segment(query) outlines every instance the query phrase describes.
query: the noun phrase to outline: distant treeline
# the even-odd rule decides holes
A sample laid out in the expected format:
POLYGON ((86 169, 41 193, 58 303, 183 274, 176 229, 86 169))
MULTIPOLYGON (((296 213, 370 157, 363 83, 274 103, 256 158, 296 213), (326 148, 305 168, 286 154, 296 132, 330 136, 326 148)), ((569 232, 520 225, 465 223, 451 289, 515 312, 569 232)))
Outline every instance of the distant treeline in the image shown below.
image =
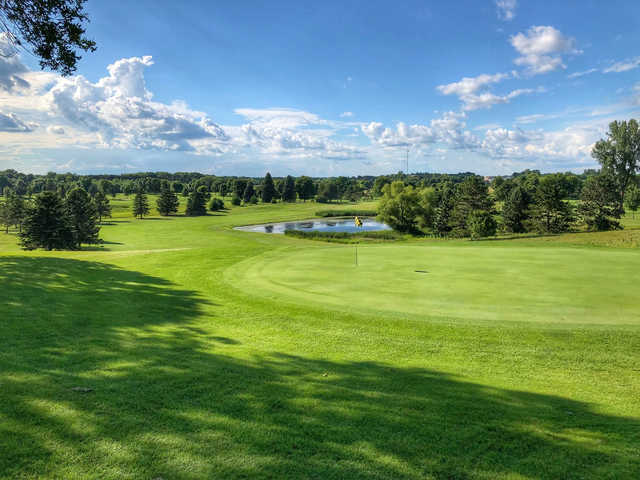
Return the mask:
MULTIPOLYGON (((236 204, 262 200, 277 201, 315 200, 321 203, 340 201, 354 202, 381 197, 383 186, 398 180, 415 188, 431 187, 447 181, 455 185, 477 174, 466 172, 453 174, 423 173, 406 174, 401 172, 392 175, 316 178, 306 176, 294 177, 247 177, 206 175, 196 172, 145 172, 114 175, 84 175, 50 172, 44 175, 26 174, 10 169, 0 172, 0 194, 5 196, 11 193, 21 196, 29 196, 46 191, 55 191, 64 196, 72 189, 80 187, 92 196, 99 191, 107 195, 125 194, 129 196, 140 191, 150 194, 160 194, 167 184, 174 193, 185 196, 203 186, 208 193, 236 197, 236 204)), ((568 172, 562 174, 564 191, 569 199, 579 199, 585 180, 598 172, 594 170, 586 170, 580 174, 568 172)), ((546 175, 536 170, 526 170, 508 176, 482 177, 496 189, 508 189, 512 179, 524 176, 531 180, 546 175)))

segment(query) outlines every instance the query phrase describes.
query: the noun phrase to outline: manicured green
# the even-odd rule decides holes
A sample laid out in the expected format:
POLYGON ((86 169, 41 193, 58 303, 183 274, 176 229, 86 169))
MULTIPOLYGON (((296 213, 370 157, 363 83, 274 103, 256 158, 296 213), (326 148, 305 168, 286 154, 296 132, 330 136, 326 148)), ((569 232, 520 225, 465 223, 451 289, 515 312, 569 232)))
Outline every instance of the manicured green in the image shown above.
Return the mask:
MULTIPOLYGON (((515 236, 488 241, 418 239, 358 246, 359 266, 353 264, 355 247, 233 230, 231 226, 309 218, 319 209, 315 202, 245 206, 200 217, 184 217, 185 197, 176 216, 132 219, 131 198, 120 196, 111 201, 113 216, 100 231, 105 244, 73 252, 20 251, 14 233, 0 236, 0 478, 129 479, 290 478, 473 479, 639 478, 640 466, 640 324, 637 288, 640 277, 639 220, 626 219, 627 231, 537 237, 515 236)), ((353 205, 357 209, 375 209, 375 203, 353 205)))

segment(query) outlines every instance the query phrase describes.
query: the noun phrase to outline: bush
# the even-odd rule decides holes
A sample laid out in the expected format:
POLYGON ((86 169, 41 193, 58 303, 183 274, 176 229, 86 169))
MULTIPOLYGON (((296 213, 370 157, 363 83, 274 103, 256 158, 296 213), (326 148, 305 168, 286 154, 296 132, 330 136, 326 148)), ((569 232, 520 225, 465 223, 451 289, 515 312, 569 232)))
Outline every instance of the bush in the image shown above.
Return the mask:
POLYGON ((212 211, 216 211, 223 210, 224 208, 224 203, 222 199, 215 197, 213 197, 210 202, 209 205, 209 210, 212 211))
POLYGON ((467 223, 470 233, 471 240, 476 240, 485 237, 495 236, 497 227, 497 223, 493 217, 489 212, 480 210, 474 210, 469 215, 467 223))
POLYGON ((342 210, 321 210, 316 212, 315 216, 324 218, 331 217, 350 217, 354 216, 365 217, 373 217, 377 215, 377 212, 374 210, 353 210, 346 209, 342 210))
POLYGON ((231 201, 232 205, 236 206, 240 206, 242 201, 240 197, 238 195, 234 195, 231 201))

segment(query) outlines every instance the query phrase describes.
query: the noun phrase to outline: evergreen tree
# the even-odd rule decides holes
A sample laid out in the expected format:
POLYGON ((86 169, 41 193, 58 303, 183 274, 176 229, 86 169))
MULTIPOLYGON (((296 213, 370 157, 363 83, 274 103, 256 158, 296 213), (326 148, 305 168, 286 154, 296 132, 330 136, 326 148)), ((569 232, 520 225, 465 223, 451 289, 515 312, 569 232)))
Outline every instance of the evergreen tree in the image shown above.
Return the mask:
POLYGON ((588 228, 592 230, 603 231, 617 229, 621 228, 620 223, 614 219, 620 218, 621 214, 617 200, 615 180, 608 174, 601 174, 587 178, 583 187, 581 195, 581 202, 579 206, 579 211, 588 228))
POLYGON ((100 223, 102 222, 102 218, 111 217, 111 206, 109 201, 106 195, 103 191, 99 191, 95 196, 93 200, 94 204, 98 217, 98 222, 100 223))
POLYGON ((504 230, 511 233, 522 233, 526 231, 525 225, 528 218, 528 211, 531 200, 525 189, 520 186, 515 186, 509 193, 504 203, 502 210, 502 222, 504 230))
POLYGON ((436 189, 437 197, 437 204, 434 211, 433 224, 433 230, 436 235, 441 236, 445 236, 451 231, 450 222, 451 214, 453 210, 455 198, 455 191, 453 185, 449 182, 444 182, 436 189))
POLYGON ((25 218, 23 230, 20 234, 20 243, 24 249, 31 250, 38 248, 43 248, 47 250, 75 248, 75 243, 65 210, 65 205, 57 193, 46 191, 36 196, 34 206, 28 209, 25 218))
POLYGON ((12 193, 7 196, 5 201, 7 208, 7 213, 10 224, 15 226, 19 228, 19 231, 21 231, 23 222, 26 212, 26 207, 24 199, 21 196, 14 193, 12 193))
POLYGON ((80 188, 75 188, 68 193, 65 202, 65 213, 67 217, 68 226, 70 227, 75 247, 79 250, 82 243, 94 244, 99 241, 98 235, 100 228, 98 225, 98 216, 95 206, 87 192, 80 188))
POLYGON ((150 210, 147 196, 142 189, 139 189, 136 194, 134 198, 133 207, 133 211, 134 217, 137 217, 141 219, 146 215, 150 214, 150 210))
POLYGON ((242 197, 243 202, 246 204, 250 203, 251 197, 255 196, 255 192, 253 183, 250 179, 246 184, 242 197))
POLYGON ((5 233, 8 234, 9 232, 9 228, 11 224, 11 219, 7 202, 6 201, 0 203, 0 224, 2 224, 5 228, 6 229, 5 233))
POLYGON ((488 188, 482 177, 476 176, 467 178, 457 186, 456 191, 454 208, 451 214, 450 223, 454 235, 461 236, 470 236, 470 231, 468 225, 469 218, 471 213, 476 210, 491 213, 493 212, 493 201, 488 193, 488 188))
POLYGON ((187 203, 185 214, 188 216, 199 216, 206 215, 206 205, 205 198, 202 192, 198 190, 195 190, 190 193, 188 198, 187 203))
POLYGON ((535 191, 533 205, 531 209, 531 221, 535 230, 541 233, 560 233, 568 230, 573 220, 572 210, 570 205, 563 200, 564 192, 560 183, 555 175, 545 175, 540 178, 538 185, 535 191))
POLYGON ((179 204, 179 200, 176 194, 172 192, 167 182, 163 184, 160 195, 156 201, 157 209, 160 215, 167 216, 178 211, 179 204))
POLYGON ((262 199, 263 203, 271 203, 276 193, 274 183, 271 175, 268 171, 263 182, 262 195, 262 199))
POLYGON ((282 197, 283 201, 288 202, 295 202, 297 197, 296 196, 295 181, 292 176, 288 175, 285 180, 284 184, 284 188, 282 193, 282 197))

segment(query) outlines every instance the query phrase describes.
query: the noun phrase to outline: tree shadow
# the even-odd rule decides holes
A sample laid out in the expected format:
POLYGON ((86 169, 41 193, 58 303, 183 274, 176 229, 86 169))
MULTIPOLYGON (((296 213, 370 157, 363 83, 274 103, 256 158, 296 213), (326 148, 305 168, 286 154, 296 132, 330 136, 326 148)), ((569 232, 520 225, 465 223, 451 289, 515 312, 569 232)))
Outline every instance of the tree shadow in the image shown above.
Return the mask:
POLYGON ((332 361, 279 352, 233 355, 230 349, 243 349, 235 339, 217 335, 215 321, 203 321, 205 301, 189 290, 179 290, 168 281, 104 264, 61 259, 12 257, 0 259, 3 304, 9 305, 0 326, 3 343, 0 364, 0 477, 155 478, 292 478, 353 479, 588 478, 636 478, 640 468, 640 421, 602 414, 590 405, 557 396, 490 387, 427 368, 404 368, 373 362, 332 361), (72 390, 75 386, 94 389, 88 393, 72 390))

